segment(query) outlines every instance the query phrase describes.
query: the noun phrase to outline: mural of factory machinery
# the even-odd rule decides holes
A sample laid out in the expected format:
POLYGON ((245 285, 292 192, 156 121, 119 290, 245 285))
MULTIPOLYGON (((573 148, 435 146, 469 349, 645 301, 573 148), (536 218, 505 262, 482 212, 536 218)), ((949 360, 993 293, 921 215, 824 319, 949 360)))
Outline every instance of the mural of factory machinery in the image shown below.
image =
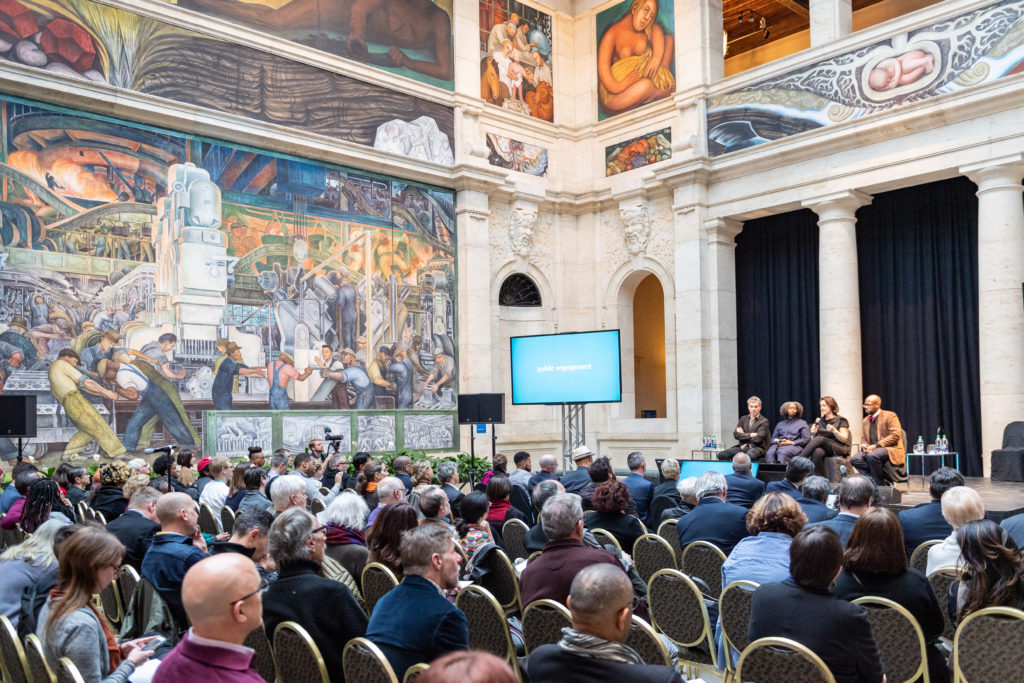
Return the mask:
MULTIPOLYGON (((0 99, 0 183, 0 369, 4 393, 37 395, 39 436, 28 444, 27 454, 68 458, 126 456, 147 447, 169 443, 187 446, 203 444, 204 413, 222 420, 226 440, 246 432, 273 445, 300 443, 330 415, 347 438, 343 446, 451 448, 456 387, 454 199, 450 191, 159 130, 13 98, 0 99), (271 416, 283 431, 276 439, 259 431, 255 415, 271 416)), ((0 439, 0 459, 16 456, 16 445, 0 439)))

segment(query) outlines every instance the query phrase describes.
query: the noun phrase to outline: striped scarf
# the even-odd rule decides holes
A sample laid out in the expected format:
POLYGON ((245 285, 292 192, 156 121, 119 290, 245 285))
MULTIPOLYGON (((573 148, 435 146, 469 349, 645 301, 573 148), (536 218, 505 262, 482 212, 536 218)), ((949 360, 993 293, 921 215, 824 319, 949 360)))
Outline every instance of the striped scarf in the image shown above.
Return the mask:
POLYGON ((560 648, 573 654, 580 656, 632 664, 644 664, 643 660, 637 652, 623 643, 610 641, 599 637, 577 631, 573 628, 565 627, 562 630, 563 636, 558 644, 560 648))

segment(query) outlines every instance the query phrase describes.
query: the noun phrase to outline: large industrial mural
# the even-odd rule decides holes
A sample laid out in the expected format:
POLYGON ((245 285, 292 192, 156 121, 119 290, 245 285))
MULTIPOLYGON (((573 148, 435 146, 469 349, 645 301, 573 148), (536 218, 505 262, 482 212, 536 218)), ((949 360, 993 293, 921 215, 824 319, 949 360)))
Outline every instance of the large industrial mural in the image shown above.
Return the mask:
MULTIPOLYGON (((0 58, 59 74, 103 83, 184 103, 297 129, 445 165, 453 165, 454 118, 451 107, 248 47, 228 42, 90 0, 4 0, 0 5, 0 58)), ((384 3, 348 3, 392 8, 403 4, 434 4, 409 0, 384 3)), ((228 8, 237 4, 234 0, 215 0, 214 6, 228 8)), ((311 5, 304 0, 294 0, 293 5, 311 5)))
POLYGON ((179 6, 251 26, 281 38, 364 63, 449 90, 454 90, 454 68, 452 26, 452 0, 164 0, 179 6))
POLYGON ((674 14, 672 0, 626 0, 596 14, 597 44, 598 110, 599 121, 632 110, 642 105, 668 97, 675 91, 674 52, 674 14))
MULTIPOLYGON (((318 425, 329 424, 314 411, 358 410, 350 415, 380 415, 343 434, 347 451, 355 440, 396 444, 371 435, 376 423, 395 423, 406 412, 444 415, 439 422, 451 425, 456 399, 455 217, 452 191, 155 129, 9 97, 0 100, 0 188, 0 371, 4 393, 36 395, 40 436, 29 445, 35 456, 50 451, 70 458, 94 455, 117 456, 157 444, 200 445, 204 413, 221 416, 227 411, 306 414, 318 425)), ((405 426, 407 438, 438 448, 451 446, 451 430, 405 426)), ((290 444, 306 431, 287 424, 277 439, 290 444)), ((14 457, 15 445, 0 439, 0 458, 14 457)))
POLYGON ((481 98, 492 104, 550 122, 554 120, 554 103, 552 69, 552 17, 546 13, 514 0, 480 0, 481 64, 481 98))
POLYGON ((1024 71, 1024 1, 1007 0, 899 34, 885 40, 835 56, 827 60, 774 76, 709 100, 707 119, 709 149, 712 155, 725 154, 804 132, 969 88, 1024 71))

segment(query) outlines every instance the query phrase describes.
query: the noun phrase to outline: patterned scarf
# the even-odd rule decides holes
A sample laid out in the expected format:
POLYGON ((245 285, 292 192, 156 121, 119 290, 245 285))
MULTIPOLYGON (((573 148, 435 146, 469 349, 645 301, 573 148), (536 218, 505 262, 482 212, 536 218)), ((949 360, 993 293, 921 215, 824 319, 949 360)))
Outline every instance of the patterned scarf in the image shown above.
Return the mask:
POLYGON ((367 482, 366 489, 366 493, 372 493, 376 491, 378 486, 378 482, 367 482))
POLYGON ((364 532, 357 529, 332 522, 328 522, 326 526, 326 543, 329 545, 353 545, 366 546, 366 541, 364 532))
POLYGON ((597 659, 633 664, 644 664, 643 660, 637 652, 623 643, 615 642, 580 632, 565 626, 562 630, 563 637, 558 644, 560 648, 578 656, 589 657, 597 659))

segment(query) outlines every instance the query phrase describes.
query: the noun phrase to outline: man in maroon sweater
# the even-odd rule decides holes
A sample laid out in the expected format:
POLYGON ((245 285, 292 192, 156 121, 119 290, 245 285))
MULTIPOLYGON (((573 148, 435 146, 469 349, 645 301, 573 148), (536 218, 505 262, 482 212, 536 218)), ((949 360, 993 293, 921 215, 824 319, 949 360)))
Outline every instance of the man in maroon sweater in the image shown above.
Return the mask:
POLYGON ((524 606, 536 600, 546 598, 552 599, 564 605, 569 594, 573 580, 580 570, 594 564, 610 564, 625 572, 613 554, 607 551, 588 547, 583 544, 583 511, 580 496, 573 494, 560 494, 552 497, 544 505, 541 515, 541 523, 548 540, 544 547, 542 555, 528 565, 522 574, 520 582, 521 596, 524 606))
POLYGON ((182 586, 183 605, 193 626, 170 653, 162 659, 153 679, 153 683, 168 683, 182 681, 217 681, 221 683, 259 683, 263 680, 253 666, 255 651, 242 645, 247 633, 260 626, 262 615, 262 590, 264 586, 252 560, 240 554, 226 553, 209 557, 194 565, 185 576, 182 586))

